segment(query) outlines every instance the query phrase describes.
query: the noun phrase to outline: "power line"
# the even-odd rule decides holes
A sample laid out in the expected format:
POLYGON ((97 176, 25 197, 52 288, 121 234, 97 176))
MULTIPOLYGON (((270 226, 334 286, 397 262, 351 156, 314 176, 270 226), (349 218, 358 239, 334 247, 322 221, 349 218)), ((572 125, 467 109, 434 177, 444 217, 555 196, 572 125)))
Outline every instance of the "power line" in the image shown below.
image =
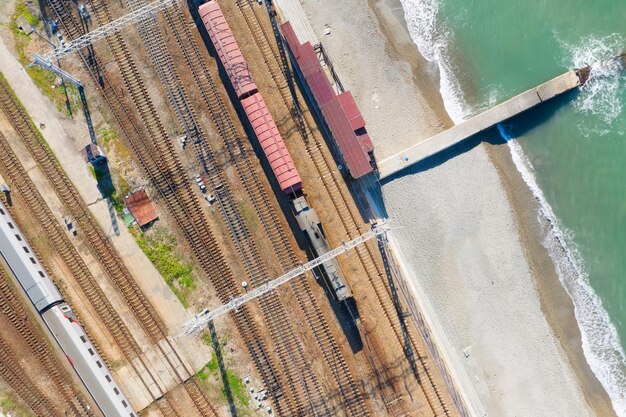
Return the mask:
POLYGON ((211 311, 207 308, 197 314, 182 327, 186 330, 177 337, 185 335, 190 335, 200 330, 204 325, 218 317, 236 309, 245 303, 259 297, 264 294, 318 266, 353 248, 362 244, 373 238, 378 236, 384 233, 391 228, 385 221, 372 225, 372 229, 365 233, 348 242, 344 242, 342 245, 307 263, 290 271, 283 275, 273 280, 261 285, 253 290, 239 297, 233 299, 229 302, 211 311))
POLYGON ((146 15, 158 12, 166 8, 173 2, 178 0, 156 0, 123 16, 88 33, 62 45, 56 49, 45 54, 40 59, 46 62, 51 62, 52 59, 59 59, 90 45, 95 42, 106 37, 115 32, 119 31, 128 25, 136 22, 146 17, 146 15))

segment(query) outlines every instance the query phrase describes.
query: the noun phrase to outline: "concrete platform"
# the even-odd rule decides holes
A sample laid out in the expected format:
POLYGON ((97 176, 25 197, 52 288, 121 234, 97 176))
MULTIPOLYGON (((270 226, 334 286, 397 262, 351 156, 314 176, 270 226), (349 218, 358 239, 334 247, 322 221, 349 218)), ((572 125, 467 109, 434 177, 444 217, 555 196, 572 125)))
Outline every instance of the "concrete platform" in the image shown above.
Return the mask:
POLYGON ((290 22, 298 38, 301 43, 310 42, 313 47, 320 42, 317 37, 299 0, 274 0, 273 2, 276 9, 282 22, 290 22))
POLYGON ((425 159, 454 145, 472 136, 556 96, 571 90, 579 86, 579 76, 572 70, 540 85, 524 92, 449 129, 416 144, 388 158, 378 162, 378 166, 381 180, 407 167, 425 159))

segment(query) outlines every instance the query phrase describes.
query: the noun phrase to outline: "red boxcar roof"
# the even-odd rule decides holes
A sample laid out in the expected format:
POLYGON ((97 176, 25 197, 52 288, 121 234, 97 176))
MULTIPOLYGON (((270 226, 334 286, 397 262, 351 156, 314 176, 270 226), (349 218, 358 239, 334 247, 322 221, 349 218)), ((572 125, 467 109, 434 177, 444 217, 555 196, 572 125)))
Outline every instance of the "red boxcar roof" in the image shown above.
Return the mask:
POLYGON ((150 200, 145 190, 141 189, 129 195, 123 199, 124 203, 140 227, 141 227, 157 219, 158 215, 155 206, 150 200))
POLYGON ((323 72, 315 72, 308 76, 306 79, 308 85, 315 97, 317 104, 321 107, 328 103, 337 99, 331 86, 326 76, 323 72))
POLYGON ((215 1, 211 1, 200 6, 198 10, 205 27, 232 84, 238 97, 240 98, 252 94, 257 91, 257 87, 250 73, 246 62, 219 6, 215 1))
POLYGON ((287 194, 298 191, 302 188, 302 182, 298 172, 270 113, 260 93, 256 94, 241 100, 243 107, 255 133, 275 175, 283 192, 287 194))
POLYGON ((374 146, 372 141, 368 133, 366 132, 359 135, 357 133, 357 137, 361 145, 365 152, 371 152, 374 150, 374 146))
POLYGON ((345 91, 337 96, 350 122, 351 126, 354 131, 365 127, 365 122, 363 117, 360 112, 350 91, 345 91))

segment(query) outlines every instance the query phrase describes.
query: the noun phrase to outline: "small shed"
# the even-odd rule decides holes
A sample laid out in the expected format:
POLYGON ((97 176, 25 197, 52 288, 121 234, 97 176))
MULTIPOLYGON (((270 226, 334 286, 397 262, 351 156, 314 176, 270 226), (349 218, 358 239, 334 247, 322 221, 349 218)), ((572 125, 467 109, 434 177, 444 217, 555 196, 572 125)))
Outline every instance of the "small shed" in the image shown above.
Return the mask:
POLYGON ((81 153, 86 161, 87 162, 93 164, 91 165, 96 165, 102 162, 106 162, 106 156, 100 147, 92 143, 91 143, 81 150, 81 153))
POLYGON ((124 203, 131 214, 137 222, 140 227, 143 227, 158 219, 158 216, 155 205, 152 203, 144 189, 139 190, 130 194, 124 198, 124 203))

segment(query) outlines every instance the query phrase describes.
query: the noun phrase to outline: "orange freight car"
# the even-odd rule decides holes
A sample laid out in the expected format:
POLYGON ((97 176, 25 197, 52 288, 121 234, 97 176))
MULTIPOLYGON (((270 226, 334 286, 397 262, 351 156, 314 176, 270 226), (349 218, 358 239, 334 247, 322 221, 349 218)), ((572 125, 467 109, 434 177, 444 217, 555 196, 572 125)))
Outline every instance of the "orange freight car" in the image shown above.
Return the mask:
POLYGON ((249 97, 241 100, 242 105, 247 116, 266 156, 282 191, 288 195, 293 195, 300 191, 302 187, 302 183, 301 178, 286 147, 273 119, 260 93, 256 93, 249 97))
POLYGON ((200 6, 198 10, 201 18, 218 55, 222 63, 239 99, 252 95, 257 91, 257 87, 250 73, 246 62, 219 6, 216 1, 211 1, 200 6))

